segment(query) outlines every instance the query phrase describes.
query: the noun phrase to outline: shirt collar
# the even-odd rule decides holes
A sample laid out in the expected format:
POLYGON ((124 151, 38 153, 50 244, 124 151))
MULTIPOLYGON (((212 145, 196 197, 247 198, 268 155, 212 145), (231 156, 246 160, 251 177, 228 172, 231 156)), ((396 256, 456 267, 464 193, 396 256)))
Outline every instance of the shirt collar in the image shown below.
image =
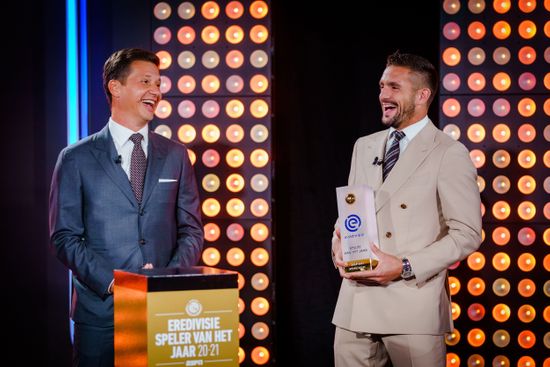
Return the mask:
MULTIPOLYGON (((429 121, 429 119, 427 115, 426 116, 417 122, 414 123, 408 126, 401 131, 404 132, 406 136, 405 138, 409 141, 410 141, 426 126, 429 121)), ((392 132, 397 129, 390 127, 389 129, 388 136, 390 136, 392 132)))
MULTIPOLYGON (((136 132, 116 122, 110 116, 108 124, 109 130, 111 135, 117 146, 121 146, 125 144, 129 139, 131 135, 135 134, 136 132)), ((144 137, 143 141, 147 147, 148 141, 148 124, 141 129, 137 133, 140 133, 144 137)))

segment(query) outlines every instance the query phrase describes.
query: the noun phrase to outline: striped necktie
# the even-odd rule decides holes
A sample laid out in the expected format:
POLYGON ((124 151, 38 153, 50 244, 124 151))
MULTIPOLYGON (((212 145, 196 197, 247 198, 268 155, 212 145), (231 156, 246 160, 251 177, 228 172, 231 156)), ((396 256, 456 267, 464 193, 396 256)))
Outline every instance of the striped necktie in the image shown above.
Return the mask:
POLYGON ((383 162, 383 180, 385 181, 387 176, 397 161, 399 157, 400 149, 399 143, 401 139, 405 137, 405 133, 398 130, 394 130, 390 136, 393 140, 391 145, 387 153, 383 162))
POLYGON ((129 138, 134 144, 131 156, 130 167, 130 181, 132 189, 139 204, 141 204, 142 198, 143 197, 144 181, 147 164, 147 160, 144 152, 141 145, 141 141, 143 137, 140 133, 136 133, 129 138))

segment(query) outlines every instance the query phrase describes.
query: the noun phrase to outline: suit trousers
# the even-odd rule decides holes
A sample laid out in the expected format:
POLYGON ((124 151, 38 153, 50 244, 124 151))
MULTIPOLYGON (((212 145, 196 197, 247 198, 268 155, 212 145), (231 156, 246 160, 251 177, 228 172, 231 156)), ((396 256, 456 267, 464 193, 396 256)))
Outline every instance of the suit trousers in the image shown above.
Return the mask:
POLYGON ((334 345, 335 367, 446 367, 446 347, 443 335, 420 335, 398 334, 377 334, 359 333, 336 327, 334 345))
POLYGON ((75 322, 74 329, 73 362, 72 367, 114 367, 114 327, 98 327, 76 323, 75 322))

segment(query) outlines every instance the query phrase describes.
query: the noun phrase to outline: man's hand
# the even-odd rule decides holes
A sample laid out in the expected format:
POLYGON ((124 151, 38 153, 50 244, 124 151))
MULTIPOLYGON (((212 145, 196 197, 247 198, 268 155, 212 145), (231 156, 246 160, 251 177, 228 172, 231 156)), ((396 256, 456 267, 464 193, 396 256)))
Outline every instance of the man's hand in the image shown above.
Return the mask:
POLYGON ((153 269, 153 267, 152 263, 148 263, 144 265, 142 269, 153 269))
POLYGON ((374 282, 381 284, 386 284, 398 278, 400 278, 403 265, 401 259, 385 252, 381 251, 377 245, 371 243, 372 252, 377 256, 379 260, 378 264, 374 270, 369 270, 347 273, 343 272, 343 268, 340 268, 340 272, 342 276, 348 279, 359 281, 374 282))

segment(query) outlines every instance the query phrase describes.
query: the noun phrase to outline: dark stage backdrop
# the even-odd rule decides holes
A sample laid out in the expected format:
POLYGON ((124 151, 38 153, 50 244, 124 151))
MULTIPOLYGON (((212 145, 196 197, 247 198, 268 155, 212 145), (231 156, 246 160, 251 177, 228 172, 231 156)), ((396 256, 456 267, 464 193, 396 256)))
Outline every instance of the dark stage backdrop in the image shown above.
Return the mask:
MULTIPOLYGON (((334 329, 330 321, 341 281, 330 259, 330 239, 336 215, 335 188, 346 184, 353 143, 358 137, 381 129, 378 95, 378 80, 384 68, 386 56, 396 50, 424 54, 437 66, 439 50, 439 1, 406 1, 365 2, 362 7, 374 7, 363 11, 356 9, 358 2, 335 2, 331 3, 278 0, 271 3, 274 42, 273 69, 274 189, 275 280, 276 298, 275 353, 277 366, 332 366, 332 342, 334 329)), ((2 93, 7 117, 2 138, 2 167, 7 168, 2 177, 2 241, 7 255, 2 288, 9 312, 4 314, 9 328, 3 333, 10 338, 9 347, 18 345, 28 350, 21 361, 23 365, 40 362, 44 365, 60 367, 69 365, 67 282, 66 271, 48 250, 47 209, 49 182, 57 154, 66 142, 64 0, 36 0, 31 3, 12 4, 6 11, 19 24, 16 31, 3 23, 3 34, 8 35, 8 49, 3 55, 2 69, 6 79, 2 93)), ((149 18, 150 1, 120 0, 89 0, 90 23, 91 111, 90 134, 105 125, 108 111, 101 85, 102 62, 116 48, 131 46, 149 47, 151 34, 149 18)), ((438 112, 433 108, 431 115, 436 122, 438 112)))

